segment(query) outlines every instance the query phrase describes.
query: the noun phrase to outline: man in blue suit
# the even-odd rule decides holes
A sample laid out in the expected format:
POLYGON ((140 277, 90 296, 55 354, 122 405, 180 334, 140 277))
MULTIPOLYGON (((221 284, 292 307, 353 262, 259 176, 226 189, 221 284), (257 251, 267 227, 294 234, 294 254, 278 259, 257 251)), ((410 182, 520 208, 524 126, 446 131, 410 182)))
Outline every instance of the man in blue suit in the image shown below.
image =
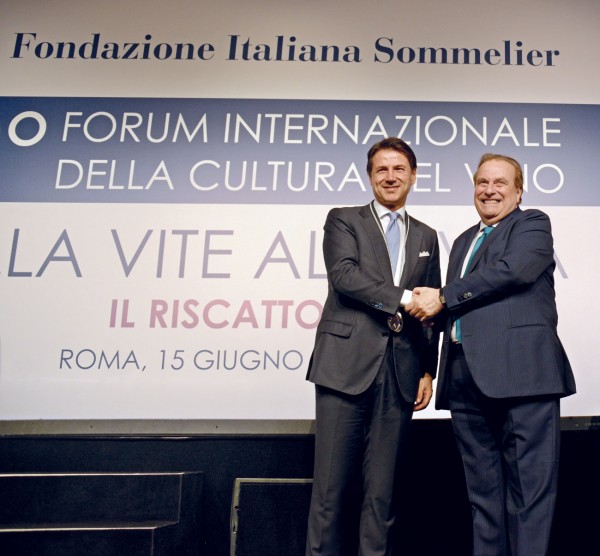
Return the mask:
POLYGON ((450 409, 454 432, 462 458, 472 512, 474 556, 543 556, 547 554, 556 497, 560 430, 560 398, 575 393, 575 382, 569 362, 558 336, 553 272, 555 267, 550 220, 542 211, 519 209, 523 190, 523 178, 520 164, 510 157, 490 154, 483 156, 474 177, 474 204, 482 222, 464 232, 454 243, 450 254, 446 285, 442 289, 415 288, 413 300, 405 309, 412 315, 423 320, 430 319, 442 311, 447 314, 436 396, 436 409, 450 409))

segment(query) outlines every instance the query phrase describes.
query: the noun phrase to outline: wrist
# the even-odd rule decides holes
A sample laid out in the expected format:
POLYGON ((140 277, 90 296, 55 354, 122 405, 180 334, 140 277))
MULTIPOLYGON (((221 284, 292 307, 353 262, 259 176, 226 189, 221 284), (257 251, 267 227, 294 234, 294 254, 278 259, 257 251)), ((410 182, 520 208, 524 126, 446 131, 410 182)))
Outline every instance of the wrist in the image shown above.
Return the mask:
POLYGON ((445 307, 446 307, 446 301, 445 297, 443 293, 443 288, 441 288, 438 290, 439 296, 439 300, 442 306, 445 307))

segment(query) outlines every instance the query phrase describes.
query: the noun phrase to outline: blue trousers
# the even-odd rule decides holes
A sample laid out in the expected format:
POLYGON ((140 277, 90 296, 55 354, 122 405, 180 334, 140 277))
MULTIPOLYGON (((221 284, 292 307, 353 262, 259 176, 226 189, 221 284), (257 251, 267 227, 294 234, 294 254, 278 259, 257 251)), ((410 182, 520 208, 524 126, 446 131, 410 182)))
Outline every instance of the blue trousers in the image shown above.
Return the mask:
POLYGON ((554 396, 495 399, 484 396, 476 385, 460 348, 454 348, 451 362, 450 407, 454 432, 462 458, 472 514, 474 556, 545 556, 548 551, 556 497, 560 441, 560 399, 554 396))

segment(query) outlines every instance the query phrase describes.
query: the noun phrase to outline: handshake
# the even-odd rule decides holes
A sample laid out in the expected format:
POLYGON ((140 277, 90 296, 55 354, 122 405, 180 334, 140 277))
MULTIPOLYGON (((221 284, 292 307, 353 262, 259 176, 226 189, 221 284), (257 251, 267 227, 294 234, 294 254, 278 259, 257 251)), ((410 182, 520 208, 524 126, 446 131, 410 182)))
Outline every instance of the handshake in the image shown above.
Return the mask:
POLYGON ((440 298, 441 290, 436 288, 422 287, 417 287, 412 290, 412 296, 411 300, 404 308, 406 313, 422 321, 432 318, 438 314, 444 307, 440 298))

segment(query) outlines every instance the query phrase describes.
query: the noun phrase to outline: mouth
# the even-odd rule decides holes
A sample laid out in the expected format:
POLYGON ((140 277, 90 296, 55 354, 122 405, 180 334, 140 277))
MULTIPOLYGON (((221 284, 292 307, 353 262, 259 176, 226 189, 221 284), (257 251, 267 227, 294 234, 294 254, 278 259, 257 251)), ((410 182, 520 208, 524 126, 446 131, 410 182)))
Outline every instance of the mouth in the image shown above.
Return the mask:
POLYGON ((494 199, 493 199, 486 199, 482 200, 479 201, 486 205, 491 205, 498 204, 502 201, 494 199))

